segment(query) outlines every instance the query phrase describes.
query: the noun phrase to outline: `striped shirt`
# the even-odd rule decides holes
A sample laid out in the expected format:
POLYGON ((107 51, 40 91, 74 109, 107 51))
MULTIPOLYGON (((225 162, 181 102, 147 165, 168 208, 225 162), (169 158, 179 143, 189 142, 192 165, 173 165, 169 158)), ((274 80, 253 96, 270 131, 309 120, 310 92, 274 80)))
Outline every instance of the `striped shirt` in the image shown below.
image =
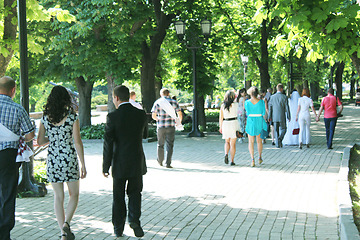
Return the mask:
MULTIPOLYGON (((31 122, 28 114, 24 108, 20 105, 12 101, 11 97, 0 93, 0 123, 4 125, 4 126, 15 134, 20 136, 21 130, 25 134, 32 132, 35 128, 31 122)), ((0 151, 9 148, 18 149, 19 141, 0 141, 0 151)))
MULTIPOLYGON (((175 119, 173 118, 168 114, 155 102, 151 110, 151 112, 156 112, 157 114, 158 119, 157 124, 157 128, 164 128, 171 127, 175 127, 175 119)), ((180 107, 177 101, 168 97, 165 97, 168 102, 172 105, 175 110, 175 112, 177 112, 181 111, 180 107)))

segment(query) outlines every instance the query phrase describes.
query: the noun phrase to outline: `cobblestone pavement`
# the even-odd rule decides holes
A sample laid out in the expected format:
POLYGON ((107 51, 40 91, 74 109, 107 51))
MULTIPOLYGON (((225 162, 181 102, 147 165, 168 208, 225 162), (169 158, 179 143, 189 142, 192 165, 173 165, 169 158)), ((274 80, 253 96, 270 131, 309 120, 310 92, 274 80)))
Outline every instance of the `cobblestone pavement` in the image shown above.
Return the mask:
MULTIPOLYGON (((247 143, 238 143, 234 166, 224 164, 224 142, 219 135, 209 135, 203 138, 188 138, 184 136, 176 136, 172 166, 173 170, 158 166, 156 159, 156 142, 144 143, 145 154, 147 158, 148 172, 144 177, 144 184, 141 221, 145 232, 143 239, 339 239, 339 230, 336 198, 337 180, 343 149, 350 144, 359 141, 360 133, 360 109, 353 106, 345 106, 344 117, 339 119, 334 138, 334 150, 328 150, 326 146, 324 122, 315 123, 314 118, 311 126, 312 142, 311 147, 300 150, 295 146, 289 146, 279 149, 272 146, 270 139, 264 146, 263 156, 264 164, 251 168, 247 143)), ((117 239, 114 235, 111 220, 112 194, 112 178, 107 179, 102 176, 102 141, 86 141, 84 144, 88 174, 87 178, 81 181, 81 191, 79 205, 71 225, 77 239, 117 239)), ((53 191, 48 185, 48 194, 42 198, 29 198, 17 199, 16 224, 11 236, 17 240, 40 239, 58 239, 60 234, 53 208, 53 191)), ((123 239, 135 239, 132 229, 126 226, 123 239)))

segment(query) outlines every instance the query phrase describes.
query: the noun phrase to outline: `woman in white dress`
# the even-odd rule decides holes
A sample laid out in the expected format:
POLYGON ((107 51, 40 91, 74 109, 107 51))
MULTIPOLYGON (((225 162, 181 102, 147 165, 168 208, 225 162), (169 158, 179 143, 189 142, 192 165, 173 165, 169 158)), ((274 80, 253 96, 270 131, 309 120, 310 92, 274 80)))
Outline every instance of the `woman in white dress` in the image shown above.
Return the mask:
POLYGON ((238 104, 235 100, 235 93, 232 91, 227 91, 224 98, 224 101, 220 108, 219 123, 219 130, 222 134, 222 138, 225 139, 225 143, 224 147, 225 153, 225 158, 224 160, 225 164, 229 164, 228 156, 229 150, 231 157, 231 166, 235 165, 234 160, 235 155, 236 151, 236 141, 237 137, 236 135, 236 131, 240 131, 240 127, 239 122, 237 118, 238 104))
POLYGON ((285 135, 283 141, 282 140, 283 145, 297 145, 300 143, 298 142, 299 138, 298 135, 293 135, 293 130, 299 128, 299 124, 296 120, 296 114, 298 106, 298 100, 300 97, 299 93, 294 89, 291 94, 291 95, 289 99, 289 106, 290 110, 291 120, 289 123, 287 120, 287 130, 285 135))
POLYGON ((303 141, 306 145, 308 149, 309 148, 310 138, 310 128, 311 118, 309 110, 310 106, 315 115, 316 118, 317 116, 316 111, 313 105, 313 101, 310 97, 310 92, 308 88, 304 88, 302 92, 302 96, 298 101, 298 107, 296 115, 296 119, 299 123, 300 128, 299 137, 299 148, 302 149, 302 145, 303 141))

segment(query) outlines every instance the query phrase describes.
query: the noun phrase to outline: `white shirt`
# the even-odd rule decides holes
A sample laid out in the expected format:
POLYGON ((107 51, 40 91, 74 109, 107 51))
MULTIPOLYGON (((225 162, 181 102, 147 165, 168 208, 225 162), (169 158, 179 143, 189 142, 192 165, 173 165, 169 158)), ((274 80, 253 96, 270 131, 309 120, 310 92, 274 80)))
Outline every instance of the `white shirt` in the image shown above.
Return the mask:
POLYGON ((313 102, 312 99, 304 95, 303 97, 299 98, 298 102, 298 106, 299 105, 301 106, 300 111, 301 114, 307 113, 310 114, 309 109, 309 108, 313 106, 313 102))
POLYGON ((143 109, 141 105, 133 100, 134 99, 129 99, 129 102, 135 107, 139 109, 143 109))

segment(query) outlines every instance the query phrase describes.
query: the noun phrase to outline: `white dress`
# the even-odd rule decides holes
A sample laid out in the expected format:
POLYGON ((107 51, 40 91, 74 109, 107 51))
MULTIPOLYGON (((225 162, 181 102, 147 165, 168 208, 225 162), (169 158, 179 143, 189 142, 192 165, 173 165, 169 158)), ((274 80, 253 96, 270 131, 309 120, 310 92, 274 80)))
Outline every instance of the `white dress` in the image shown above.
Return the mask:
POLYGON ((240 131, 240 127, 239 122, 237 118, 238 104, 237 102, 233 102, 230 106, 229 111, 224 108, 224 105, 220 105, 223 110, 223 115, 224 119, 222 125, 222 138, 225 139, 232 138, 236 138, 236 131, 240 131), (227 119, 234 119, 232 120, 225 120, 227 119))
POLYGON ((299 128, 299 124, 297 120, 296 122, 296 116, 298 105, 298 100, 300 97, 299 93, 296 91, 294 91, 289 99, 289 104, 291 119, 290 123, 288 120, 286 121, 287 125, 287 129, 286 133, 282 142, 283 145, 298 145, 299 143, 299 136, 297 135, 293 135, 293 130, 299 128))

